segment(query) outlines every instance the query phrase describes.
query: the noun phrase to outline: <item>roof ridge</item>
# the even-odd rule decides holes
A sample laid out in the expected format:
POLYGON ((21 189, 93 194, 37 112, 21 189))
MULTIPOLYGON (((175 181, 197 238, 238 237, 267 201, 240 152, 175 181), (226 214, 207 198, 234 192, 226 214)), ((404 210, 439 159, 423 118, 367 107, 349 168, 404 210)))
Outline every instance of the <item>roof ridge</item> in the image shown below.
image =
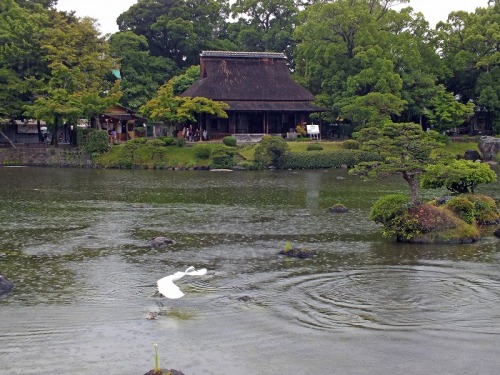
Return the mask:
POLYGON ((259 58, 273 58, 286 59, 285 53, 275 52, 262 52, 240 51, 217 51, 209 50, 207 51, 202 51, 200 56, 205 57, 236 57, 259 58))

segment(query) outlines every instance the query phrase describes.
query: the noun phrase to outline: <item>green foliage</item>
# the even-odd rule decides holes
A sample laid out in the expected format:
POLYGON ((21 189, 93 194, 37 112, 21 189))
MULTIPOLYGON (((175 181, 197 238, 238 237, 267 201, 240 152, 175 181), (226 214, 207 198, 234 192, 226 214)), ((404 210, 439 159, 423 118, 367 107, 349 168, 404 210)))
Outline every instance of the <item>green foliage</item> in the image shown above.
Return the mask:
POLYGON ((361 142, 363 150, 369 151, 377 153, 383 158, 383 162, 378 162, 360 163, 349 172, 352 174, 360 174, 375 178, 385 177, 391 175, 399 175, 406 181, 409 186, 413 203, 417 202, 419 198, 418 181, 419 176, 424 173, 427 167, 433 160, 432 155, 432 151, 440 146, 430 135, 423 131, 420 125, 412 123, 403 123, 399 124, 387 124, 381 128, 366 128, 355 134, 357 140, 361 142))
POLYGON ((360 146, 359 142, 353 139, 349 139, 345 141, 344 141, 342 145, 343 148, 348 149, 359 149, 360 147, 360 146))
POLYGON ((237 139, 233 136, 225 136, 223 139, 223 144, 227 146, 234 147, 235 147, 237 143, 237 139))
POLYGON ((477 185, 481 183, 490 183, 496 181, 497 176, 488 164, 465 160, 454 160, 447 164, 437 164, 428 166, 426 172, 421 178, 420 183, 423 188, 439 188, 444 186, 449 190, 455 194, 473 193, 477 185))
POLYGON ((211 147, 209 145, 205 144, 196 144, 193 148, 195 157, 199 159, 209 159, 211 155, 212 151, 211 147))
POLYGON ((287 152, 289 151, 289 147, 285 140, 282 137, 265 135, 259 143, 255 150, 254 159, 255 161, 265 167, 271 166, 272 165, 277 166, 281 157, 287 152))
POLYGON ((424 114, 429 118, 429 121, 437 131, 442 132, 459 126, 474 114, 474 105, 471 101, 465 104, 458 102, 453 94, 445 90, 444 86, 440 86, 439 89, 430 101, 429 108, 424 110, 424 114))
POLYGON ((378 223, 384 224, 389 223, 398 217, 403 216, 407 213, 409 206, 409 200, 408 196, 401 194, 391 194, 383 197, 376 201, 372 207, 370 213, 370 219, 378 223))
POLYGON ((234 157, 230 155, 224 154, 218 154, 213 156, 211 165, 210 166, 211 169, 228 169, 233 168, 235 164, 234 157))
POLYGON ((107 131, 101 130, 103 131, 94 130, 89 133, 87 138, 83 146, 83 150, 90 154, 98 153, 103 153, 109 150, 110 146, 108 140, 108 135, 107 131))
POLYGON ((459 216, 464 221, 469 224, 473 224, 475 221, 475 208, 474 204, 465 197, 461 196, 459 197, 455 197, 446 203, 446 207, 459 216))
POLYGON ((475 221, 479 224, 492 224, 500 222, 500 211, 498 206, 494 199, 488 196, 484 195, 479 195, 475 194, 473 195, 464 195, 474 206, 475 221))
POLYGON ((179 147, 185 147, 186 145, 186 139, 182 137, 178 137, 176 141, 176 145, 179 147))
POLYGON ((282 155, 279 160, 278 167, 282 169, 309 169, 332 168, 339 168, 343 165, 351 167, 362 162, 379 161, 383 159, 379 155, 373 152, 369 152, 358 150, 332 150, 333 151, 303 152, 289 152, 282 155))
POLYGON ((166 137, 162 137, 158 139, 161 139, 163 141, 165 146, 170 146, 175 144, 176 143, 176 139, 173 137, 168 136, 166 137))
POLYGON ((306 149, 308 151, 319 151, 323 150, 323 148, 321 144, 317 143, 312 143, 308 145, 306 149))

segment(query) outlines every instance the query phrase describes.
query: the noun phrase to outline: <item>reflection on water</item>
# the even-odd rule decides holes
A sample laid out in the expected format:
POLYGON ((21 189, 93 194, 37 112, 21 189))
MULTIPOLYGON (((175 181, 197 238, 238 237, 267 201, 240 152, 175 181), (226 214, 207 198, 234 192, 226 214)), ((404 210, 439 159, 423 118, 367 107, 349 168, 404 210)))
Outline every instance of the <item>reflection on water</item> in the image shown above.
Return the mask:
MULTIPOLYGON (((364 182, 340 170, 251 172, 235 173, 79 170, 72 169, 0 168, 0 270, 15 283, 15 291, 0 300, 0 373, 11 374, 142 374, 154 366, 152 343, 159 343, 160 362, 189 374, 249 374, 326 373, 351 374, 495 374, 500 366, 496 351, 500 342, 500 244, 488 228, 481 242, 467 245, 421 246, 394 243, 380 237, 378 226, 368 220, 369 207, 380 196, 406 187, 398 181, 364 182), (156 279, 191 265, 210 269, 205 277, 181 279, 178 283, 187 296, 177 301, 154 296, 156 279), (304 260, 284 258, 277 255, 287 241, 315 252, 316 257, 304 260), (162 249, 150 248, 149 239, 159 235, 174 238, 178 243, 162 249), (338 201, 351 209, 345 214, 328 214, 328 208, 338 201)), ((500 184, 483 186, 481 190, 500 200, 500 184)), ((429 198, 439 191, 426 191, 429 198)))

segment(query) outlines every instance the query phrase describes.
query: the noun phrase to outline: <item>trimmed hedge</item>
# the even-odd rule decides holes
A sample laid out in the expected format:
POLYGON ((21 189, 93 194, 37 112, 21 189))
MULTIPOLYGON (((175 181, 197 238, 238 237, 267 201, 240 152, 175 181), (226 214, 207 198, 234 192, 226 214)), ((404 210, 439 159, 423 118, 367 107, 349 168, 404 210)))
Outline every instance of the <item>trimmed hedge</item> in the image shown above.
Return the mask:
POLYGON ((345 149, 343 150, 324 151, 294 152, 292 153, 288 152, 281 156, 279 160, 278 167, 282 169, 309 169, 332 168, 339 168, 343 165, 351 167, 361 162, 376 161, 380 161, 383 159, 380 155, 370 152, 358 150, 345 149))

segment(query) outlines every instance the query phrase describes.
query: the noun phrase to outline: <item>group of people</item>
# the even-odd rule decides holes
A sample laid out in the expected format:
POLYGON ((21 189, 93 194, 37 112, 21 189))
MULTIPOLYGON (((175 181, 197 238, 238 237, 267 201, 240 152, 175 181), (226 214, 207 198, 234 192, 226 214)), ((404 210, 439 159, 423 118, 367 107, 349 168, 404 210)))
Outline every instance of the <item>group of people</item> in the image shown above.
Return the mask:
POLYGON ((191 142, 206 141, 208 140, 208 134, 206 129, 202 129, 202 132, 198 129, 194 130, 191 124, 189 127, 183 127, 182 131, 179 131, 178 136, 183 138, 187 140, 185 141, 191 142))

